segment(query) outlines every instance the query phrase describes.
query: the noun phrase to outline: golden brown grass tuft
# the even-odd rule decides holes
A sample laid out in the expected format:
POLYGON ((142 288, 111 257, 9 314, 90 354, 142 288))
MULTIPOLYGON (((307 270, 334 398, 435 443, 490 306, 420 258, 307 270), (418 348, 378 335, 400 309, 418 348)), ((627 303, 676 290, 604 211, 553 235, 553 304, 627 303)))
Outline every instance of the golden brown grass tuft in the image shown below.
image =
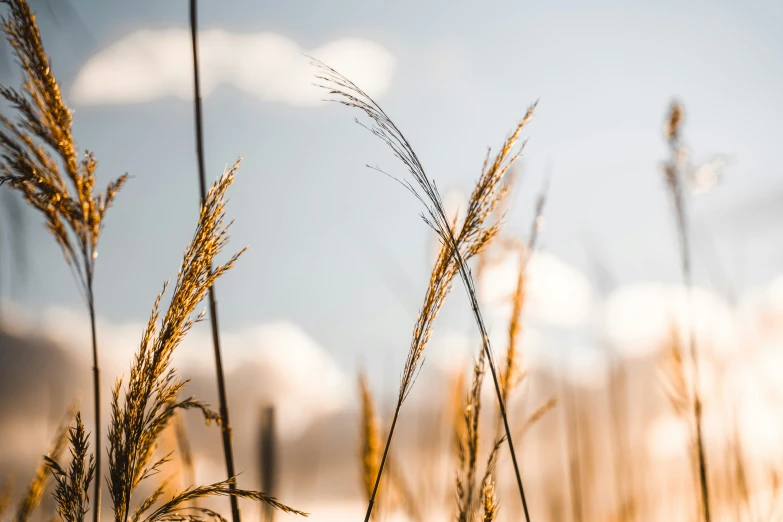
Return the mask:
POLYGON ((51 471, 56 483, 54 495, 57 505, 57 511, 62 521, 69 522, 82 522, 89 510, 89 487, 95 473, 95 460, 92 455, 88 455, 89 447, 88 436, 81 421, 81 416, 78 411, 75 416, 75 426, 68 429, 68 439, 70 444, 71 462, 68 468, 64 469, 57 463, 56 458, 49 456, 45 457, 47 465, 51 471))
POLYGON ((461 414, 455 427, 455 444, 458 462, 458 467, 455 483, 457 506, 457 512, 455 517, 458 522, 473 522, 480 496, 476 486, 477 467, 479 448, 479 436, 481 405, 481 389, 485 372, 485 363, 484 352, 480 351, 479 356, 473 368, 473 376, 470 389, 463 402, 461 414))
POLYGON ((253 499, 291 513, 304 514, 279 503, 272 497, 259 492, 237 489, 233 478, 210 485, 188 488, 168 501, 157 505, 168 484, 164 481, 132 511, 131 504, 133 493, 141 481, 158 473, 169 457, 154 458, 158 439, 178 410, 197 409, 202 412, 207 422, 221 420, 218 414, 193 397, 179 401, 177 396, 187 383, 179 378, 171 363, 172 354, 195 322, 201 319, 203 313, 193 319, 194 310, 204 298, 209 288, 219 277, 232 268, 244 249, 233 256, 226 262, 213 268, 213 260, 227 244, 229 224, 224 223, 225 193, 233 181, 239 162, 221 176, 210 190, 202 206, 196 231, 185 253, 168 309, 158 327, 160 294, 156 300, 138 352, 135 357, 128 382, 123 391, 122 381, 118 380, 114 388, 109 436, 109 489, 117 522, 147 522, 166 520, 199 520, 204 517, 223 519, 209 508, 185 505, 203 497, 219 495, 253 499))
MULTIPOLYGON (((28 204, 43 214, 47 227, 61 248, 66 262, 74 273, 88 308, 91 317, 96 458, 96 467, 100 474, 102 450, 101 446, 100 385, 93 285, 98 244, 107 210, 128 178, 124 175, 109 183, 104 192, 94 195, 97 160, 88 150, 80 160, 72 130, 71 113, 61 95, 59 85, 52 72, 35 17, 26 0, 3 0, 9 7, 10 15, 2 18, 2 28, 21 69, 23 79, 21 90, 0 86, 0 94, 18 113, 17 122, 0 115, 0 182, 21 193, 28 204)), ((94 498, 96 508, 94 520, 99 521, 101 481, 96 479, 94 498)))
POLYGON ((485 473, 482 479, 481 496, 481 502, 483 510, 482 518, 483 522, 490 522, 495 520, 499 510, 499 506, 496 495, 496 486, 494 477, 499 451, 504 439, 500 438, 496 442, 487 461, 485 473))
POLYGON ((486 369, 483 349, 474 365, 471 387, 464 399, 460 418, 455 427, 455 443, 458 465, 455 482, 457 509, 455 519, 459 522, 472 522, 480 518, 485 521, 495 520, 499 507, 495 487, 494 475, 499 451, 505 439, 504 437, 497 438, 488 456, 485 471, 480 481, 477 485, 480 436, 481 390, 486 369), (483 512, 479 515, 480 508, 483 512))

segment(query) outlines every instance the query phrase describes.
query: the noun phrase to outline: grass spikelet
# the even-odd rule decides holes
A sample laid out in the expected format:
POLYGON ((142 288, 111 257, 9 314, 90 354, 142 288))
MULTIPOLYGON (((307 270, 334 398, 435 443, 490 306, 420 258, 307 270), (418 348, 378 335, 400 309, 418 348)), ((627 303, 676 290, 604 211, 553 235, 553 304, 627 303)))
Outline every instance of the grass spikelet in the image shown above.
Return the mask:
POLYGON ((201 486, 186 490, 147 515, 163 494, 167 485, 165 481, 131 513, 131 501, 134 490, 142 480, 158 473, 162 464, 168 461, 168 456, 153 459, 159 437, 179 409, 199 409, 207 422, 220 420, 219 415, 194 398, 179 400, 177 395, 187 382, 180 380, 171 364, 173 352, 196 321, 202 317, 193 318, 194 310, 204 298, 208 289, 218 278, 232 267, 244 249, 224 263, 213 268, 213 261, 228 242, 228 224, 224 223, 225 192, 233 181, 238 163, 221 176, 210 190, 201 209, 198 226, 191 242, 185 252, 169 307, 158 328, 160 294, 156 300, 138 352, 135 357, 128 382, 121 397, 122 381, 118 380, 114 388, 109 436, 109 491, 114 505, 115 521, 120 522, 147 520, 178 520, 177 510, 194 510, 194 515, 181 515, 188 520, 197 520, 201 517, 222 518, 213 511, 198 507, 182 508, 184 503, 210 495, 230 495, 262 501, 281 509, 291 510, 264 494, 235 488, 233 478, 210 486, 201 486))
MULTIPOLYGON (((101 467, 101 449, 100 384, 93 284, 98 243, 107 210, 128 178, 126 173, 110 183, 102 193, 94 194, 97 162, 93 154, 87 150, 80 159, 71 129, 72 121, 71 113, 64 101, 43 45, 34 14, 25 0, 3 0, 9 7, 9 15, 2 18, 2 28, 21 69, 23 79, 21 90, 0 86, 0 94, 18 113, 17 122, 0 115, 0 182, 21 193, 28 204, 42 213, 48 229, 62 250, 66 262, 74 273, 90 313, 92 338, 96 465, 99 475, 101 467)), ((101 481, 95 480, 95 522, 99 518, 101 481)))
MULTIPOLYGON (((507 437, 510 432, 489 338, 477 298, 474 280, 467 262, 484 248, 499 233, 500 223, 485 225, 486 220, 502 199, 507 188, 502 181, 508 170, 521 153, 521 148, 516 148, 522 129, 532 118, 534 106, 530 108, 492 160, 488 150, 480 176, 470 197, 463 222, 459 225, 450 221, 435 183, 425 174, 422 164, 408 141, 394 123, 375 101, 347 78, 321 62, 313 59, 313 64, 319 68, 318 78, 322 87, 335 97, 332 101, 360 110, 373 122, 367 129, 390 147, 394 155, 403 163, 412 180, 395 179, 413 194, 425 208, 422 218, 435 232, 441 241, 442 247, 433 270, 423 305, 413 333, 413 338, 401 381, 398 403, 384 454, 387 452, 399 411, 413 384, 424 349, 430 337, 433 322, 450 289, 453 278, 459 273, 468 295, 476 322, 481 334, 482 343, 491 371, 507 437)), ((513 446, 510 442, 509 447, 522 503, 528 522, 529 515, 513 446)), ((365 522, 370 519, 373 500, 369 504, 365 522)), ((385 456, 381 462, 376 488, 383 470, 385 456)))
POLYGON ((67 263, 72 266, 86 296, 93 276, 97 247, 106 211, 128 178, 126 174, 111 182, 103 193, 94 196, 96 158, 89 151, 79 160, 75 142, 71 132, 71 114, 60 93, 59 85, 51 71, 49 61, 44 49, 34 15, 25 0, 3 0, 10 7, 10 16, 2 18, 2 28, 22 69, 23 79, 21 90, 0 86, 0 94, 20 115, 16 122, 0 115, 0 148, 2 160, 0 167, 0 182, 20 192, 27 202, 43 214, 49 229, 62 249, 67 263))
POLYGON ((464 401, 461 418, 456 427, 455 439, 458 461, 458 469, 456 478, 457 508, 456 518, 458 522, 473 522, 479 498, 476 488, 476 483, 479 441, 479 426, 481 406, 481 389, 485 372, 485 365, 484 352, 481 351, 478 359, 474 365, 471 387, 464 401))
POLYGON ((494 477, 499 450, 505 438, 501 438, 496 441, 491 452, 486 465, 486 470, 482 479, 481 496, 481 502, 483 509, 483 513, 482 518, 483 522, 491 522, 495 520, 499 511, 499 507, 496 495, 496 487, 494 477))
POLYGON ((40 503, 44 493, 49 477, 47 470, 49 466, 47 462, 59 459, 68 444, 69 438, 69 422, 74 413, 73 407, 69 409, 63 421, 58 428, 50 450, 43 458, 17 509, 15 517, 15 522, 26 522, 31 516, 33 512, 40 503))
POLYGON ((60 519, 66 522, 82 522, 89 509, 89 487, 95 473, 95 460, 93 455, 88 455, 89 447, 88 436, 82 423, 80 414, 78 411, 75 416, 76 426, 68 429, 68 439, 70 443, 71 462, 67 470, 62 468, 53 457, 45 457, 46 463, 51 471, 56 483, 54 495, 60 519))

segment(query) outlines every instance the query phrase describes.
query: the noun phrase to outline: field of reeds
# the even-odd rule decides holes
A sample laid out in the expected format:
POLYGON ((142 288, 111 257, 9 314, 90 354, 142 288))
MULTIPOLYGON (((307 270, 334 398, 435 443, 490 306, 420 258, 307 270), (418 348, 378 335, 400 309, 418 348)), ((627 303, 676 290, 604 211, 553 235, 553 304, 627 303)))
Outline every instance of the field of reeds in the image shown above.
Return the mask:
MULTIPOLYGON (((549 173, 539 188, 522 184, 518 164, 534 131, 537 103, 510 117, 508 134, 494 137, 469 193, 457 203, 442 194, 438 179, 427 171, 405 127, 350 78, 317 57, 309 57, 313 84, 391 152, 396 164, 369 168, 415 201, 435 246, 427 281, 418 288, 419 306, 411 316, 403 365, 384 368, 386 379, 360 368, 347 392, 348 404, 328 405, 331 367, 310 352, 271 347, 327 404, 317 416, 289 397, 299 414, 297 429, 278 411, 288 388, 273 366, 237 370, 227 353, 218 304, 236 296, 219 292, 221 278, 243 278, 245 247, 228 242, 233 209, 227 204, 235 177, 244 175, 238 159, 221 173, 207 172, 201 99, 197 4, 190 0, 196 169, 191 180, 200 189, 200 209, 178 266, 172 266, 159 294, 149 296, 149 320, 136 331, 118 368, 117 339, 100 319, 95 283, 96 269, 112 272, 98 255, 100 240, 111 233, 112 205, 122 200, 126 185, 142 181, 126 174, 99 185, 97 154, 77 147, 72 118, 28 0, 4 0, 2 28, 21 73, 21 85, 0 88, 4 101, 0 125, 0 177, 9 232, 18 234, 19 205, 34 213, 61 251, 83 303, 82 318, 63 330, 84 353, 84 359, 68 359, 19 334, 25 319, 3 319, 0 364, 7 370, 0 385, 0 432, 9 434, 0 446, 0 519, 17 521, 40 520, 137 522, 223 520, 398 520, 631 522, 636 521, 774 521, 782 518, 779 373, 781 329, 773 312, 775 295, 765 296, 770 306, 717 310, 694 280, 694 244, 690 205, 693 193, 713 183, 713 170, 692 164, 688 149, 686 111, 680 100, 662 108, 660 187, 667 196, 673 240, 669 252, 680 267, 681 284, 638 290, 655 315, 646 317, 621 296, 603 305, 618 308, 613 327, 621 339, 598 339, 599 352, 586 359, 529 328, 531 307, 550 289, 536 279, 552 268, 564 298, 552 305, 566 308, 581 295, 567 272, 541 246, 550 198, 557 197, 549 173), (464 340, 435 339, 442 310, 460 311, 472 334, 464 340), (523 189, 535 195, 523 233, 506 225, 514 194, 523 189), (634 353, 621 346, 624 327, 662 320, 665 333, 632 340, 646 349, 634 353), (215 373, 190 375, 177 367, 181 351, 208 350, 215 373), (62 418, 58 425, 46 424, 48 445, 27 434, 26 418, 62 418), (15 455, 21 443, 37 444, 35 465, 15 455), (278 400, 255 401, 257 389, 278 390, 278 400), (711 333, 731 326, 730 342, 711 333), (68 396, 77 381, 88 396, 68 396), (32 384, 20 375, 41 371, 32 384)), ((376 162, 361 149, 343 161, 376 162)))

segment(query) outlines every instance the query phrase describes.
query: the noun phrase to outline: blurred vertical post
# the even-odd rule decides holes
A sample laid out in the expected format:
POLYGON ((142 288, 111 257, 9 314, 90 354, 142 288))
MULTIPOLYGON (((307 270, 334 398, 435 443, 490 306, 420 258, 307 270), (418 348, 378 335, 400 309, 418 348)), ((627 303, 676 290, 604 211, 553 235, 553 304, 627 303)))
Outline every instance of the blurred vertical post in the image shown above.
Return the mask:
MULTIPOLYGON (((229 486, 231 490, 236 489, 236 474, 234 465, 231 429, 228 412, 227 398, 220 346, 217 309, 214 284, 208 290, 210 318, 215 359, 221 422, 222 439, 228 478, 232 481, 229 486)), ((201 202, 205 202, 207 194, 203 140, 203 133, 199 71, 198 48, 197 0, 190 0, 190 21, 192 48, 194 83, 194 102, 197 155, 201 202)), ((233 522, 240 522, 238 503, 236 496, 230 495, 233 522)))
MULTIPOLYGON (((259 433, 259 471, 261 484, 260 490, 268 495, 275 496, 277 487, 277 444, 275 424, 275 408, 272 404, 263 407, 261 414, 261 419, 259 433)), ((273 522, 274 518, 275 509, 265 503, 260 504, 262 522, 273 522)))

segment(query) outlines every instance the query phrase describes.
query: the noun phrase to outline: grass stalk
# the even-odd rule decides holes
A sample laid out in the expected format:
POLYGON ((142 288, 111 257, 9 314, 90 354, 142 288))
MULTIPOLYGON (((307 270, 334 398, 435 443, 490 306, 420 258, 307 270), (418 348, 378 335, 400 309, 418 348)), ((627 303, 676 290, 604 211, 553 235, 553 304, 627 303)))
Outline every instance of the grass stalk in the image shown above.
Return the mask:
MULTIPOLYGON (((481 175, 471 195, 466 216, 460 230, 456 231, 456 223, 452 226, 435 183, 426 175, 418 157, 403 134, 375 101, 356 85, 338 72, 319 61, 312 60, 321 73, 316 77, 323 82, 320 86, 338 98, 332 101, 363 111, 372 121, 371 126, 366 128, 390 147, 397 158, 402 161, 418 188, 411 181, 398 179, 376 168, 399 182, 425 206, 424 221, 437 233, 442 245, 441 252, 432 274, 427 296, 414 333, 414 340, 409 353, 394 419, 382 461, 383 466, 401 405, 407 395, 415 377, 422 352, 428 340, 432 322, 449 290, 452 279, 458 273, 467 292, 473 314, 480 333, 483 348, 489 364, 513 464, 518 488, 526 520, 530 520, 527 503, 511 436, 504 402, 489 338, 478 301, 473 278, 467 261, 482 250, 499 232, 499 224, 484 226, 487 218, 506 194, 501 185, 504 176, 521 152, 512 153, 522 129, 532 117, 532 106, 490 164, 487 154, 481 175)), ((374 495, 369 504, 365 522, 369 520, 372 510, 374 495)), ((376 491, 380 480, 381 466, 374 490, 376 491)))
POLYGON ((87 297, 90 317, 93 365, 94 414, 95 420, 94 433, 96 447, 95 456, 95 468, 98 479, 94 480, 93 487, 94 489, 93 522, 100 522, 101 498, 101 487, 102 481, 100 480, 101 460, 102 453, 101 448, 101 417, 100 408, 101 402, 100 379, 100 369, 98 359, 98 350, 95 305, 93 287, 93 268, 91 265, 87 271, 87 297))
MULTIPOLYGON (((210 286, 208 292, 209 310, 213 345, 214 351, 219 402, 219 411, 221 418, 221 432, 227 475, 229 479, 236 476, 233 453, 232 439, 224 372, 223 368, 220 344, 217 305, 214 286, 210 286)), ((190 0, 190 22, 194 79, 194 100, 195 122, 197 154, 201 203, 204 204, 207 194, 207 186, 205 169, 200 81, 199 73, 197 0, 190 0)), ((237 498, 235 495, 229 495, 233 522, 240 522, 240 516, 237 498)), ((229 480, 228 485, 229 489, 236 489, 236 484, 234 480, 229 480)))
MULTIPOLYGON (((680 139, 680 130, 683 118, 683 111, 679 103, 674 102, 671 107, 666 129, 671 160, 664 167, 668 188, 673 201, 679 241, 681 268, 689 310, 692 305, 692 294, 693 284, 689 228, 682 175, 679 158, 683 150, 680 139)), ((711 522, 711 515, 707 463, 703 437, 702 418, 702 406, 700 390, 699 358, 692 317, 688 319, 687 330, 688 353, 691 364, 692 408, 695 430, 695 441, 698 465, 698 477, 704 521, 711 522)))
MULTIPOLYGON (((0 115, 0 182, 21 193, 27 203, 43 215, 48 229, 62 250, 65 260, 75 277, 90 314, 93 363, 96 471, 99 478, 101 461, 100 410, 101 400, 96 327, 96 310, 93 286, 98 244, 106 211, 129 176, 124 175, 111 182, 103 193, 94 194, 97 159, 88 151, 80 159, 72 132, 72 115, 61 94, 60 86, 52 72, 50 61, 44 49, 35 15, 25 0, 3 0, 9 7, 10 14, 2 19, 2 28, 21 69, 23 80, 21 89, 0 87, 0 94, 18 114, 16 122, 0 115)), ((101 479, 94 482, 94 500, 93 521, 98 522, 100 515, 101 479)))

